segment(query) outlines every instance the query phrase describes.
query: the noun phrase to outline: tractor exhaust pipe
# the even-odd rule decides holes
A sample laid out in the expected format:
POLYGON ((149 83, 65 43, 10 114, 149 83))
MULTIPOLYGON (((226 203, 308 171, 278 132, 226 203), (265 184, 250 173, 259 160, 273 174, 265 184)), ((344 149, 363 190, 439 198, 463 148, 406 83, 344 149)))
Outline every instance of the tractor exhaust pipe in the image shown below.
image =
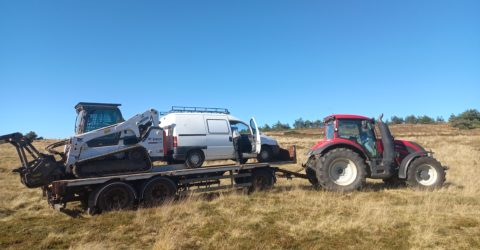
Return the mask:
POLYGON ((393 172, 395 157, 394 139, 387 124, 386 124, 382 121, 383 115, 384 114, 380 115, 378 119, 378 123, 379 129, 381 133, 381 138, 383 146, 383 154, 382 165, 384 169, 384 175, 387 179, 389 176, 390 178, 393 173, 393 172))

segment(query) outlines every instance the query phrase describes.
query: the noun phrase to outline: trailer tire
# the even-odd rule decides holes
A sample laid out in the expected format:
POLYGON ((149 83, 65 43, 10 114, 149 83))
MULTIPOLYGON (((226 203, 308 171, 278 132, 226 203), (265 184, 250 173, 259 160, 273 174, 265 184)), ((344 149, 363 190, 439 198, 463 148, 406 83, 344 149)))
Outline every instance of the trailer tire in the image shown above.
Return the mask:
POLYGON ((262 191, 268 190, 268 189, 272 188, 275 182, 275 176, 274 171, 262 168, 258 169, 254 169, 252 172, 251 181, 251 185, 249 191, 249 192, 262 191))
POLYGON ((202 150, 196 149, 195 149, 188 152, 186 157, 185 164, 187 167, 188 168, 199 168, 203 165, 205 158, 205 157, 202 150))
POLYGON ((320 157, 315 166, 316 170, 317 179, 322 187, 330 191, 345 192, 349 192, 360 189, 365 185, 366 179, 366 166, 363 159, 358 154, 351 150, 346 148, 338 148, 327 152, 326 154, 320 157))
POLYGON ((431 157, 419 157, 412 162, 407 171, 407 179, 406 181, 407 185, 413 188, 420 189, 430 190, 438 188, 442 186, 445 181, 446 175, 445 170, 437 160, 431 157))
POLYGON ((131 209, 133 206, 137 196, 134 188, 128 184, 123 182, 112 182, 107 184, 100 187, 90 195, 88 213, 90 214, 94 214, 98 212, 106 212, 116 210, 122 210, 131 209))
POLYGON ((143 201, 146 206, 152 206, 159 205, 174 199, 177 192, 177 184, 170 179, 166 177, 157 177, 147 181, 143 184, 142 191, 142 195, 143 201))

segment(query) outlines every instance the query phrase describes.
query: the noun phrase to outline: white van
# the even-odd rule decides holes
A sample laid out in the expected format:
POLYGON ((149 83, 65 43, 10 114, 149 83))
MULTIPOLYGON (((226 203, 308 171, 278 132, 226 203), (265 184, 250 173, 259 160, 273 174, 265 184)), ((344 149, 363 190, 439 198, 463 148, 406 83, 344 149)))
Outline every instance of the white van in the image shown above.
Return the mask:
POLYGON ((166 147, 170 156, 172 161, 185 161, 186 165, 191 168, 196 168, 201 166, 205 160, 218 160, 235 159, 232 133, 232 129, 238 129, 245 142, 247 137, 251 145, 251 152, 243 153, 244 163, 250 158, 256 158, 261 162, 269 161, 274 158, 279 151, 277 140, 261 134, 253 117, 248 124, 233 116, 226 109, 208 108, 184 107, 172 107, 172 110, 164 114, 160 119, 160 127, 164 129, 166 136, 166 147))

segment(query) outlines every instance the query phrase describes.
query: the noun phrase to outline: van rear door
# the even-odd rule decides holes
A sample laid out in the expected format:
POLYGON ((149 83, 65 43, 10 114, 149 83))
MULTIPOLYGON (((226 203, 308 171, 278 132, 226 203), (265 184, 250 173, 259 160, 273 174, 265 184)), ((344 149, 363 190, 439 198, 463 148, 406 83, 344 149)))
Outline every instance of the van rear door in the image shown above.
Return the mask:
POLYGON ((252 153, 254 153, 259 154, 261 150, 261 146, 260 131, 254 118, 253 116, 250 120, 250 126, 252 130, 253 134, 254 146, 254 148, 252 148, 252 153))

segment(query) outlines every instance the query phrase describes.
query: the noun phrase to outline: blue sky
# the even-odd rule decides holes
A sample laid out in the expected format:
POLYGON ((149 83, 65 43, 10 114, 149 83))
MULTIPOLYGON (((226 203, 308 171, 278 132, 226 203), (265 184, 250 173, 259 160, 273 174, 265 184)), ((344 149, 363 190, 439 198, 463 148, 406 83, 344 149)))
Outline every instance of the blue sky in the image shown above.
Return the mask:
POLYGON ((296 118, 317 119, 333 113, 351 113, 373 116, 383 112, 386 116, 411 114, 449 117, 450 113, 459 113, 468 108, 480 108, 480 1, 272 1, 14 1, 0 0, 0 133, 36 131, 39 135, 58 138, 73 135, 75 115, 73 106, 80 101, 122 103, 123 116, 128 117, 152 107, 161 110, 167 110, 173 105, 219 107, 229 108, 233 114, 246 120, 253 114, 261 124, 279 121, 292 123, 296 118))

